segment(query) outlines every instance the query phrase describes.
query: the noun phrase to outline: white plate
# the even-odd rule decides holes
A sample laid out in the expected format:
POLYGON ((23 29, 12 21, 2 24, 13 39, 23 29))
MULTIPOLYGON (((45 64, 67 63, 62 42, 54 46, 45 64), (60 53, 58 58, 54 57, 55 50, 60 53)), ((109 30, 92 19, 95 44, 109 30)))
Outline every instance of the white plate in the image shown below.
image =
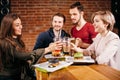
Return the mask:
POLYGON ((49 62, 46 62, 38 64, 33 65, 33 66, 38 68, 42 71, 49 72, 53 72, 60 69, 68 66, 72 64, 73 64, 73 62, 69 62, 61 61, 58 63, 61 63, 57 66, 52 68, 47 67, 49 66, 49 62))
MULTIPOLYGON (((90 57, 92 56, 84 56, 83 59, 74 59, 73 62, 76 63, 95 63, 95 60, 90 57)), ((45 55, 46 60, 47 59, 52 58, 66 58, 66 56, 62 56, 62 55, 58 57, 55 57, 50 54, 49 54, 45 55)))
POLYGON ((95 63, 95 60, 90 57, 92 56, 84 56, 83 59, 74 59, 74 62, 77 63, 95 63))

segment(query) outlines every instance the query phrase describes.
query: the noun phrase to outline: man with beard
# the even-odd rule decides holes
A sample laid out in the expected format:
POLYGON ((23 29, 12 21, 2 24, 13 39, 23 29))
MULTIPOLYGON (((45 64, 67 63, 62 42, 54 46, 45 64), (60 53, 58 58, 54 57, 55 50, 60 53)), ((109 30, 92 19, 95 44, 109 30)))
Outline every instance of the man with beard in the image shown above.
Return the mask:
POLYGON ((85 20, 83 16, 84 16, 84 10, 83 6, 80 2, 76 2, 70 6, 70 10, 69 11, 71 18, 72 22, 74 25, 71 30, 71 33, 72 37, 76 38, 76 39, 78 42, 78 46, 82 48, 87 48, 93 41, 93 37, 94 39, 97 33, 94 32, 94 26, 90 23, 85 20))
POLYGON ((64 15, 60 13, 57 13, 53 15, 52 20, 52 27, 48 30, 44 32, 40 33, 37 39, 36 43, 34 47, 34 51, 35 50, 39 48, 44 48, 48 47, 50 43, 54 41, 53 39, 56 37, 60 37, 61 38, 66 37, 70 37, 70 35, 63 30, 62 29, 65 23, 66 19, 64 15))

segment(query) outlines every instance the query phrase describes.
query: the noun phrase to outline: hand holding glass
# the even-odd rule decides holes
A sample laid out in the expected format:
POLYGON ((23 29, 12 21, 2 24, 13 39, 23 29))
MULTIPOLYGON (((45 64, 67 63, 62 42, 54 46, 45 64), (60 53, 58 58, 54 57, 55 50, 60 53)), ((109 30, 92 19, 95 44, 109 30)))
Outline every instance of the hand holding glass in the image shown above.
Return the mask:
POLYGON ((55 56, 60 56, 62 47, 62 42, 61 44, 62 39, 59 37, 55 37, 54 40, 55 43, 56 41, 56 47, 54 48, 56 48, 53 52, 52 50, 52 55, 55 56))

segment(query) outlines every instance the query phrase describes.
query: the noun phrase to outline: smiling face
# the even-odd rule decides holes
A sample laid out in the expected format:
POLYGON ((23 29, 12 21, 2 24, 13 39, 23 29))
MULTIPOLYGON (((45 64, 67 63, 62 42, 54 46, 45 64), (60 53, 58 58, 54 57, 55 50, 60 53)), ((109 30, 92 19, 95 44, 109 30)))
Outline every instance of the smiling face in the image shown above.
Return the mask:
POLYGON ((69 11, 71 18, 73 24, 77 24, 79 22, 81 18, 81 14, 78 10, 76 6, 75 8, 70 9, 69 11))
POLYGON ((22 34, 22 26, 21 21, 18 17, 17 19, 13 21, 13 25, 12 26, 14 31, 13 36, 14 37, 16 37, 22 34))
POLYGON ((52 25, 53 29, 57 31, 61 30, 64 24, 64 19, 62 17, 58 16, 54 16, 52 21, 52 25))
POLYGON ((104 20, 102 20, 100 15, 96 15, 93 20, 93 24, 95 28, 95 32, 102 33, 103 33, 107 30, 107 26, 109 26, 102 21, 104 20))

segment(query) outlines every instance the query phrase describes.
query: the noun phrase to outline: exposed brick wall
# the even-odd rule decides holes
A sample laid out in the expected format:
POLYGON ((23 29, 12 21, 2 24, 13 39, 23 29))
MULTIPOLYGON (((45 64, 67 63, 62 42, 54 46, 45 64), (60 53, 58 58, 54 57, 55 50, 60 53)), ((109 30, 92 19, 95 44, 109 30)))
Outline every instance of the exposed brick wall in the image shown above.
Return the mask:
POLYGON ((27 48, 30 50, 32 50, 35 43, 37 37, 39 33, 45 31, 50 27, 51 23, 51 19, 52 15, 56 13, 56 12, 60 12, 64 14, 65 15, 67 19, 66 23, 64 27, 64 31, 65 30, 68 32, 70 32, 71 26, 72 28, 69 12, 69 6, 76 1, 79 1, 84 5, 85 9, 85 17, 89 22, 90 20, 91 14, 96 11, 101 10, 111 10, 111 0, 11 0, 11 12, 13 13, 17 13, 21 15, 23 26, 23 39, 25 43, 27 48))

